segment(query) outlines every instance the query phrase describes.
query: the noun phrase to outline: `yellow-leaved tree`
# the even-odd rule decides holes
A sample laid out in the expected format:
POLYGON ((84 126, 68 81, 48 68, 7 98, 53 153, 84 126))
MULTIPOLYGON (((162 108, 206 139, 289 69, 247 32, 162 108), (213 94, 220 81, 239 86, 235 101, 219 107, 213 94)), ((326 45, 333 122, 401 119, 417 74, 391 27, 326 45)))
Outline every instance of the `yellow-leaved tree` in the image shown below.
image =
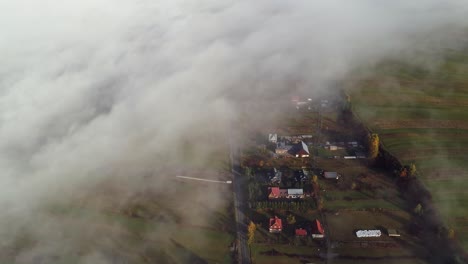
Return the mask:
POLYGON ((379 138, 378 134, 372 133, 369 137, 369 157, 370 159, 374 159, 378 156, 379 152, 379 138))
POLYGON ((253 243, 255 236, 256 227, 255 222, 254 224, 251 220, 248 226, 248 240, 247 242, 249 246, 253 243))

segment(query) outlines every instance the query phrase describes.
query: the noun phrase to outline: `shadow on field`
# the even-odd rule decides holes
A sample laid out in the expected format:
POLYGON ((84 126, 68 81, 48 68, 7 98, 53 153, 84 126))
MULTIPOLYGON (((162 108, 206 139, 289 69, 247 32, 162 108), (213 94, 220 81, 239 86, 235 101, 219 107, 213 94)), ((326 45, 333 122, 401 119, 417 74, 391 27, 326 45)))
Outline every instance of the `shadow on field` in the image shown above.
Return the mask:
POLYGON ((172 239, 171 240, 172 244, 176 247, 178 254, 176 255, 182 259, 184 263, 203 264, 208 264, 208 262, 196 254, 179 243, 172 239))

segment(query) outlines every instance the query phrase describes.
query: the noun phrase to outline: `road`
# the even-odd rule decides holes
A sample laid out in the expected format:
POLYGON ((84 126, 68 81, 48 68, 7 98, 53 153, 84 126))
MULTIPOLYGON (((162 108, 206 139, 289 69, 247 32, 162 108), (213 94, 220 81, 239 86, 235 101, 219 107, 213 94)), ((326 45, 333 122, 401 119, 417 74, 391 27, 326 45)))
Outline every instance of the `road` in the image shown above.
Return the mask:
POLYGON ((233 178, 233 184, 234 200, 236 223, 238 243, 238 263, 243 264, 250 264, 250 253, 249 248, 247 244, 247 231, 248 219, 244 212, 247 207, 242 189, 243 185, 244 187, 245 178, 242 174, 242 170, 240 164, 240 149, 238 144, 235 139, 231 134, 230 139, 230 152, 231 170, 233 178))

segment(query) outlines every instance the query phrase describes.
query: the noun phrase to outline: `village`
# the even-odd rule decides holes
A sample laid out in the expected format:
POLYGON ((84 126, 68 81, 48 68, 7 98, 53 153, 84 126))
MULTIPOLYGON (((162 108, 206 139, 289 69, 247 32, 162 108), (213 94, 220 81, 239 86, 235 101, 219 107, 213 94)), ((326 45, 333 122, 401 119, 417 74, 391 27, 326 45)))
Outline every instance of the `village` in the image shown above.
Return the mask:
POLYGON ((340 110, 343 104, 340 100, 322 99, 315 101, 309 98, 303 101, 296 97, 292 97, 290 114, 284 118, 285 124, 281 129, 262 131, 263 138, 256 138, 248 149, 244 151, 242 160, 248 182, 246 186, 253 232, 249 234, 254 242, 252 246, 255 263, 267 262, 270 257, 283 258, 287 264, 291 256, 301 259, 325 260, 325 251, 330 256, 338 256, 342 258, 369 257, 368 249, 372 249, 374 255, 386 257, 412 258, 411 249, 400 246, 410 231, 407 226, 412 216, 405 211, 405 202, 400 196, 394 183, 385 175, 371 168, 367 153, 367 138, 346 127, 347 123, 340 120, 340 110))

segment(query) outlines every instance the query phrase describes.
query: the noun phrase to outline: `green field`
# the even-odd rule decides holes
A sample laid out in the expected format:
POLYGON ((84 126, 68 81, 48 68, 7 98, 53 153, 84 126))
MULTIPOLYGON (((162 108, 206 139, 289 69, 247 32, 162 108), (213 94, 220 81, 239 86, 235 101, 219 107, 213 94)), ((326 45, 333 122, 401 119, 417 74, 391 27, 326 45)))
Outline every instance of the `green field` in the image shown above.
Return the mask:
POLYGON ((468 186, 468 159, 466 155, 468 148, 468 50, 458 51, 451 50, 446 52, 442 60, 432 68, 426 68, 402 61, 389 61, 379 64, 372 74, 353 82, 348 90, 351 95, 353 110, 362 121, 372 130, 379 134, 383 146, 405 164, 415 163, 418 169, 420 178, 431 193, 435 204, 445 220, 448 227, 455 229, 456 236, 468 250, 468 212, 466 208, 468 204, 468 198, 464 191, 468 186))

